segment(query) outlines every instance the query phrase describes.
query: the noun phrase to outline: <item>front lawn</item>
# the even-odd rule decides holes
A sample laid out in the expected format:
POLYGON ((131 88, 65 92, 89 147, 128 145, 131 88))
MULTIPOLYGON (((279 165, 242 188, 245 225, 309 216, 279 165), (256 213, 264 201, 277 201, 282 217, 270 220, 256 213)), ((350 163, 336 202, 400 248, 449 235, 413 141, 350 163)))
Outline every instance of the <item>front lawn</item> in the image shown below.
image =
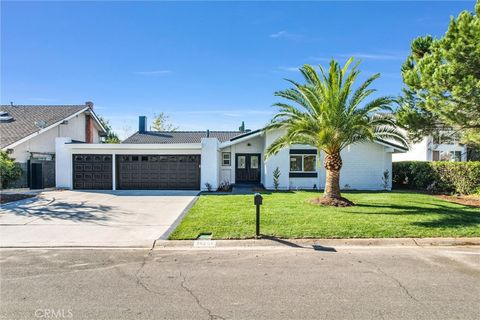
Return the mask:
MULTIPOLYGON (((298 191, 300 192, 281 192, 263 193, 264 204, 261 208, 261 234, 285 238, 327 238, 382 237, 469 237, 480 236, 480 209, 453 203, 428 195, 408 192, 343 192, 344 196, 356 203, 356 206, 343 208, 326 207, 310 204, 308 200, 322 194, 317 192, 298 191)), ((170 239, 196 239, 200 233, 212 233, 214 239, 252 238, 255 234, 255 208, 253 204, 253 195, 202 195, 170 237, 170 239)))

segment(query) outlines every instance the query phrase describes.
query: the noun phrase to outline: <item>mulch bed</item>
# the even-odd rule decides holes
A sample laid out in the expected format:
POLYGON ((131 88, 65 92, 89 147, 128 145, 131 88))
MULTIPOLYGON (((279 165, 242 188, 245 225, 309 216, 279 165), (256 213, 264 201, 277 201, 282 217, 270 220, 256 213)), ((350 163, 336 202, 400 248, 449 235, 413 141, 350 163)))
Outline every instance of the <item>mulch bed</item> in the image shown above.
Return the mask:
POLYGON ((0 194, 0 202, 1 204, 15 201, 31 198, 35 196, 36 195, 30 194, 0 194))
POLYGON ((468 206, 476 207, 480 207, 480 196, 471 195, 467 196, 460 196, 442 195, 438 195, 435 197, 442 199, 452 202, 468 206))
POLYGON ((328 198, 318 197, 311 200, 310 199, 310 203, 318 205, 330 206, 341 207, 345 207, 354 206, 354 203, 347 199, 342 197, 337 199, 335 198, 328 198))

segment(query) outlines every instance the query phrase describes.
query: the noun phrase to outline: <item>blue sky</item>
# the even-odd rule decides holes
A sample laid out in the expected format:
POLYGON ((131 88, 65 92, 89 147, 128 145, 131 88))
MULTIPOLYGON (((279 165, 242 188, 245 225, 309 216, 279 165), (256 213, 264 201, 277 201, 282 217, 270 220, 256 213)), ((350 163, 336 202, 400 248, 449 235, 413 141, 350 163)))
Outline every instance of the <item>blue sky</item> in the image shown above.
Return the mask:
POLYGON ((351 55, 362 59, 363 78, 379 71, 383 76, 373 85, 381 95, 397 95, 401 90, 400 66, 408 54, 411 40, 420 35, 431 34, 439 37, 445 32, 450 18, 463 10, 473 10, 474 1, 408 2, 375 1, 371 2, 138 2, 1 2, 1 102, 20 104, 78 104, 90 100, 94 102, 96 112, 107 118, 121 137, 136 130, 138 115, 146 115, 151 121, 153 113, 162 111, 170 115, 170 120, 182 130, 236 130, 243 119, 248 128, 256 129, 267 123, 275 110, 271 105, 278 100, 272 93, 289 86, 283 78, 299 79, 298 66, 305 64, 326 64, 331 56, 343 62, 351 55))

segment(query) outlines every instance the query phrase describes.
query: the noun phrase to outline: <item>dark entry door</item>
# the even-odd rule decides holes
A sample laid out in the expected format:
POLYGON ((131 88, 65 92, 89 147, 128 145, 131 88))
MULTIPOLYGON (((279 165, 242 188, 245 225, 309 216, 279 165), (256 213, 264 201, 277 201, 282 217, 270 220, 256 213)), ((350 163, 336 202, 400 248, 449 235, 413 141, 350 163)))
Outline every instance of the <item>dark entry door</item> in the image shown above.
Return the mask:
POLYGON ((42 164, 40 163, 31 163, 31 189, 42 189, 43 187, 43 175, 42 164))
POLYGON ((73 185, 74 189, 112 189, 112 155, 92 154, 73 154, 73 185))
POLYGON ((200 155, 117 155, 118 189, 177 189, 196 190, 200 189, 200 155))
POLYGON ((236 162, 235 179, 236 183, 260 183, 260 177, 261 173, 260 164, 261 154, 236 154, 236 162))

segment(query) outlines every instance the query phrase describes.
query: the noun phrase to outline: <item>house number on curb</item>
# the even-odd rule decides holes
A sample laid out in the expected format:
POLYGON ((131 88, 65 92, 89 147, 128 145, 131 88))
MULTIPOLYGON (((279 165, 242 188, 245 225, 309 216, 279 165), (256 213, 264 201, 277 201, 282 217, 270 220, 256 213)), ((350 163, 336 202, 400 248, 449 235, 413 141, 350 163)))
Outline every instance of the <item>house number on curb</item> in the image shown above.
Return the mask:
POLYGON ((193 247, 198 248, 212 248, 216 247, 216 241, 212 240, 195 240, 193 244, 193 247))

